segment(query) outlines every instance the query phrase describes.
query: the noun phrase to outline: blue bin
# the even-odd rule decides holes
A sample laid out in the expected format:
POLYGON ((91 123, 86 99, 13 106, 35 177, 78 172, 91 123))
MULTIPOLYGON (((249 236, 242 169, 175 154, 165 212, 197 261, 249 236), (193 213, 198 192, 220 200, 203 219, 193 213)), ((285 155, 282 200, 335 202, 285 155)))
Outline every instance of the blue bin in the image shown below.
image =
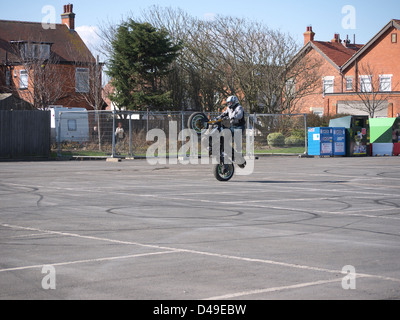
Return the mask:
POLYGON ((333 132, 333 155, 336 156, 346 156, 346 128, 332 128, 333 132))
POLYGON ((333 128, 319 127, 314 128, 308 128, 308 154, 315 156, 334 156, 333 145, 333 128))

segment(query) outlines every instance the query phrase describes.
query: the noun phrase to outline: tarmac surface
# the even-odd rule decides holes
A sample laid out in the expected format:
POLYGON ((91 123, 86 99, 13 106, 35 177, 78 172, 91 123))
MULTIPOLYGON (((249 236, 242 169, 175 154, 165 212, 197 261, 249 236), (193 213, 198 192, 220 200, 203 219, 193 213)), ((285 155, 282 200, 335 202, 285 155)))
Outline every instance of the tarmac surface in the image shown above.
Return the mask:
POLYGON ((150 165, 144 160, 124 160, 118 163, 94 161, 0 162, 0 300, 105 299, 161 300, 247 300, 312 299, 325 300, 400 299, 400 159, 391 157, 371 158, 323 158, 263 157, 256 161, 253 175, 236 176, 228 183, 220 183, 213 177, 211 165, 150 165))

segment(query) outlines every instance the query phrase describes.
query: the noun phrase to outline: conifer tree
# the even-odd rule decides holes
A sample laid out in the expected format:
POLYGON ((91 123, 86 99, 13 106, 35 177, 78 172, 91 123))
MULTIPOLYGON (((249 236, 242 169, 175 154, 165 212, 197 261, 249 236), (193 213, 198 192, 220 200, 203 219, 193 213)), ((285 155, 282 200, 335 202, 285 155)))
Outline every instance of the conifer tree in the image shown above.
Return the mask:
POLYGON ((154 110, 171 109, 171 101, 170 93, 163 88, 163 80, 170 71, 171 65, 176 58, 180 49, 180 45, 173 45, 166 30, 158 30, 148 23, 138 23, 131 19, 119 26, 117 34, 112 44, 113 50, 109 66, 108 73, 115 88, 115 92, 110 98, 120 107, 125 107, 130 110, 146 110, 147 108, 154 110))

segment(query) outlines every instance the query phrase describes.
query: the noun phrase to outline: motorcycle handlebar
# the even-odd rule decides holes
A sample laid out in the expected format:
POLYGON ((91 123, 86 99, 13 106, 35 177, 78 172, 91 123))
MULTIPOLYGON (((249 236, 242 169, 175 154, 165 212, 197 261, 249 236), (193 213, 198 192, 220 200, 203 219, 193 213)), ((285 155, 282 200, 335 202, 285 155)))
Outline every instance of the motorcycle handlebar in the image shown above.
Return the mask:
POLYGON ((223 115, 219 116, 209 121, 208 120, 208 124, 213 124, 221 122, 225 119, 227 119, 229 116, 228 115, 222 116, 223 115))
POLYGON ((212 120, 208 121, 208 124, 215 124, 223 121, 225 119, 223 118, 218 117, 212 120))

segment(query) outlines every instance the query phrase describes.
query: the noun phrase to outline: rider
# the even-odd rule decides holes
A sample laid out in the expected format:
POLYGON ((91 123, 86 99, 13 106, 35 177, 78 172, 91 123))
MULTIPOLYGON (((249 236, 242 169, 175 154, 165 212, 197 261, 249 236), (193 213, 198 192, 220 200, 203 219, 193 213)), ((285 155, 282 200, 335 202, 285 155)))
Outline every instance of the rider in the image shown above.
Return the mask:
POLYGON ((231 130, 233 134, 235 130, 241 130, 243 134, 245 127, 245 123, 244 110, 242 106, 241 106, 237 97, 235 96, 231 96, 227 98, 226 103, 227 107, 225 111, 221 114, 221 118, 227 117, 230 119, 231 125, 231 130))
MULTIPOLYGON (((235 96, 231 96, 227 98, 226 103, 227 107, 225 111, 221 114, 220 118, 229 118, 231 125, 230 129, 232 133, 232 137, 234 137, 235 131, 240 130, 243 134, 245 131, 245 122, 244 109, 240 104, 238 98, 235 96)), ((239 167, 243 168, 246 164, 245 159, 240 159, 242 160, 237 162, 239 162, 239 167)), ((241 156, 241 151, 240 154, 241 156)))

